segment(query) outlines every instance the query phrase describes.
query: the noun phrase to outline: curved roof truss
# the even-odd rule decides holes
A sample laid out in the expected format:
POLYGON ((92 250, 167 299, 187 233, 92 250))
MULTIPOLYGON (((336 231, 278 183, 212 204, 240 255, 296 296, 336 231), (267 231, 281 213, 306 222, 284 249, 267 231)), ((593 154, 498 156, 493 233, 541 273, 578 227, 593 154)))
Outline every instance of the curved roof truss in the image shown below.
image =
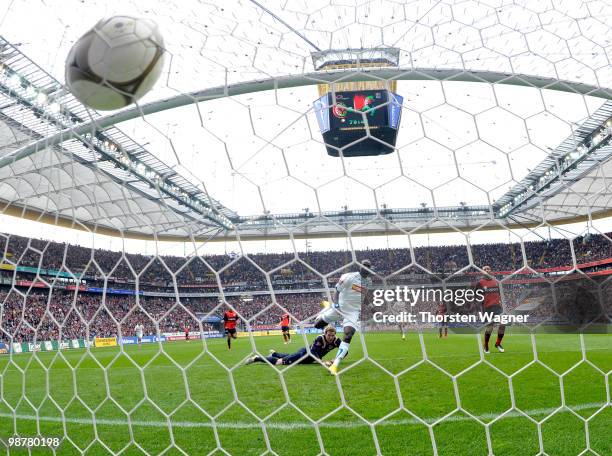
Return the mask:
MULTIPOLYGON (((216 236, 215 240, 235 239, 238 231, 241 238, 270 238, 291 231, 298 237, 339 235, 348 231, 361 235, 402 232, 431 221, 427 229, 434 231, 448 228, 469 229, 475 223, 488 223, 511 214, 496 212, 529 182, 543 177, 537 173, 547 166, 545 162, 502 201, 490 208, 465 206, 441 208, 365 210, 321 214, 315 217, 310 214, 286 214, 249 217, 241 216, 223 205, 162 162, 118 129, 117 124, 146 115, 209 100, 263 91, 320 84, 369 80, 420 80, 461 81, 516 85, 569 92, 612 100, 612 90, 580 83, 533 76, 458 69, 400 68, 364 68, 326 71, 259 80, 205 89, 170 97, 102 116, 88 110, 63 89, 60 83, 41 69, 5 40, 0 38, 3 75, 0 86, 3 97, 0 116, 25 136, 11 144, 11 150, 0 154, 0 175, 10 171, 2 180, 6 185, 12 179, 25 178, 25 170, 19 171, 20 162, 44 150, 54 150, 54 164, 32 159, 36 172, 44 175, 46 169, 58 169, 62 166, 82 166, 106 177, 96 182, 72 183, 67 187, 48 185, 42 193, 31 192, 31 201, 11 200, 12 212, 37 210, 33 199, 74 191, 93 185, 115 185, 122 188, 122 199, 127 207, 130 201, 149 200, 149 208, 138 202, 139 211, 114 210, 110 207, 119 203, 111 196, 96 204, 109 206, 102 215, 86 205, 60 203, 38 207, 39 219, 46 220, 45 213, 57 219, 72 215, 85 226, 100 227, 123 235, 156 236, 161 232, 174 239, 216 236), (56 113, 43 109, 26 96, 31 85, 48 100, 61 100, 61 107, 56 113), (10 86, 11 77, 16 74, 20 77, 19 84, 10 86), (27 107, 25 117, 11 114, 27 107), (46 131, 38 130, 37 123, 46 121, 46 131), (169 209, 174 214, 170 218, 160 216, 169 209), (62 157, 73 158, 74 164, 66 164, 62 157), (116 222, 123 216, 124 222, 116 222)), ((600 124, 611 106, 608 101, 601 110, 584 124, 576 135, 559 146, 557 153, 568 153, 568 147, 591 134, 600 124)), ((573 175, 558 174, 567 178, 563 188, 576 184, 593 169, 572 167, 573 175)), ((606 143, 588 158, 596 164, 607 163, 612 152, 606 143)), ((581 215, 554 213, 557 220, 576 220, 581 215)), ((513 216, 523 215, 515 210, 521 205, 525 211, 531 207, 525 199, 513 209, 513 216)), ((559 193, 550 191, 544 196, 551 198, 559 193)), ((597 213, 607 213, 605 203, 597 213)), ((528 216, 523 223, 536 223, 528 216)))

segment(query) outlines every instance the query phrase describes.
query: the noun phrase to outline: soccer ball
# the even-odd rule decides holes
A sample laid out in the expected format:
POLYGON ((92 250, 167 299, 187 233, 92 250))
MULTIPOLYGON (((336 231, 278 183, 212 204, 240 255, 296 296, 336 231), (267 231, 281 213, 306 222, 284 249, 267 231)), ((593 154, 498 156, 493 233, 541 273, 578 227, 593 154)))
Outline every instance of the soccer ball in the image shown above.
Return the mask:
POLYGON ((151 89, 161 74, 165 53, 162 35, 154 21, 124 16, 116 16, 99 22, 76 42, 67 56, 65 78, 68 86, 75 97, 87 106, 99 110, 112 110, 122 108, 139 99, 151 89))

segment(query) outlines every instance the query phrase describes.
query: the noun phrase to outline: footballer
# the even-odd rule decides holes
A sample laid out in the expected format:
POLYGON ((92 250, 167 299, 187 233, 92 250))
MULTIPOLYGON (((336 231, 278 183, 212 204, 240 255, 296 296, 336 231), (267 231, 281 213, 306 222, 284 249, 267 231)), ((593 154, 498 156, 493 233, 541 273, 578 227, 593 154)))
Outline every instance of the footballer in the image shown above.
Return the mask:
MULTIPOLYGON (((392 307, 394 313, 399 314, 404 311, 405 311, 405 304, 397 300, 392 307)), ((408 324, 405 322, 399 322, 398 325, 401 334, 401 338, 402 340, 406 340, 406 336, 408 328, 408 324)))
POLYGON ((231 350, 231 339, 237 339, 237 331, 236 327, 238 318, 237 313, 233 309, 229 309, 225 311, 223 317, 225 333, 227 338, 227 345, 229 350, 231 350))
POLYGON ((290 327, 290 316, 288 313, 284 313, 281 317, 280 325, 284 342, 284 344, 287 344, 291 342, 290 327))
POLYGON ((368 298, 368 289, 371 288, 371 280, 372 266, 370 260, 363 260, 358 272, 346 273, 341 276, 337 284, 334 292, 332 298, 333 303, 328 307, 322 310, 316 318, 314 326, 318 329, 322 329, 329 324, 342 319, 343 333, 343 339, 340 345, 335 359, 330 367, 330 372, 335 375, 337 374, 339 365, 342 360, 348 353, 351 341, 356 331, 360 329, 360 314, 363 301, 368 298))
MULTIPOLYGON (((273 350, 268 357, 264 357, 256 355, 248 359, 245 364, 250 364, 258 362, 268 362, 274 365, 290 365, 295 363, 302 364, 311 364, 318 360, 322 360, 323 357, 341 345, 342 341, 336 337, 336 331, 335 327, 330 325, 325 328, 323 335, 319 335, 314 341, 309 350, 302 348, 291 354, 283 353, 279 353, 273 350)), ((328 361, 325 363, 329 367, 332 363, 328 361)))
MULTIPOLYGON (((484 298, 482 304, 483 312, 489 312, 495 315, 502 315, 503 311, 500 292, 499 282, 492 276, 491 267, 487 265, 482 268, 485 274, 475 285, 476 288, 484 291, 484 298)), ((495 326, 495 322, 490 322, 485 328, 484 344, 483 345, 484 353, 489 354, 489 344, 490 338, 495 326)), ((497 338, 495 343, 495 347, 499 352, 503 353, 504 349, 502 345, 502 341, 505 331, 505 325, 500 324, 497 331, 497 338)))
MULTIPOLYGON (((447 338, 448 336, 448 324, 445 319, 441 319, 443 320, 438 324, 439 336, 439 338, 447 338)), ((446 314, 446 306, 443 302, 438 306, 437 315, 440 316, 444 317, 446 314)))
POLYGON ((137 323, 134 329, 137 340, 137 344, 140 346, 142 344, 143 332, 144 329, 142 324, 138 323, 137 323))

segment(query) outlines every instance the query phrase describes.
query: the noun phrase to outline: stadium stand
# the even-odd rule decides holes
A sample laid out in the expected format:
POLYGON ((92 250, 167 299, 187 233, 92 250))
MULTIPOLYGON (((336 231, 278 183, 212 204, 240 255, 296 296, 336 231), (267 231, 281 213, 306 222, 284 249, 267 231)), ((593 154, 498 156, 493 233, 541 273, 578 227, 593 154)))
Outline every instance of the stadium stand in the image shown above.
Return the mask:
MULTIPOLYGON (((174 293, 174 284, 164 266, 174 271, 179 270, 189 259, 172 256, 152 257, 99 250, 11 235, 0 239, 4 270, 0 269, 0 302, 4 303, 0 340, 7 341, 12 337, 14 341, 108 337, 131 334, 137 322, 142 322, 146 334, 181 331, 186 325, 198 326, 195 315, 222 316, 214 270, 236 261, 219 275, 224 289, 233 293, 259 291, 259 295, 226 296, 226 301, 253 327, 269 327, 278 323, 282 310, 274 302, 288 310, 296 322, 306 322, 316 314, 325 288, 322 279, 298 262, 271 277, 274 282, 274 300, 268 289, 264 276, 253 263, 244 259, 233 259, 226 255, 204 256, 201 261, 190 261, 176 276, 180 302, 171 296, 163 296, 164 292, 174 293), (107 275, 107 284, 118 293, 101 293, 106 278, 91 266, 94 261, 107 275), (132 269, 136 274, 144 270, 136 282, 132 269), (153 295, 134 295, 135 290, 153 295), (16 262, 21 268, 12 267, 16 262)), ((495 271, 506 274, 531 267, 521 275, 539 273, 545 274, 574 269, 570 241, 552 238, 546 242, 524 242, 527 265, 523 264, 520 244, 486 244, 470 246, 477 265, 491 264, 495 271)), ((578 268, 588 273, 612 270, 612 244, 607 235, 592 235, 574 239, 573 244, 578 268), (581 263, 582 258, 588 258, 588 263, 581 263)), ((466 246, 416 247, 415 257, 419 265, 438 275, 450 275, 469 265, 466 246)), ((355 251, 358 259, 367 257, 377 265, 377 274, 384 277, 410 264, 410 249, 380 250, 355 251)), ((351 262, 337 251, 304 253, 303 261, 320 271, 333 271, 351 262)), ((266 271, 291 260, 292 254, 253 254, 248 257, 266 271)), ((510 311, 529 298, 529 291, 518 285, 507 288, 506 305, 510 311)), ((410 269, 410 274, 428 275, 419 269, 410 269)), ((327 279, 331 287, 337 278, 336 273, 327 279)), ((214 325, 204 323, 203 329, 214 330, 214 325)))

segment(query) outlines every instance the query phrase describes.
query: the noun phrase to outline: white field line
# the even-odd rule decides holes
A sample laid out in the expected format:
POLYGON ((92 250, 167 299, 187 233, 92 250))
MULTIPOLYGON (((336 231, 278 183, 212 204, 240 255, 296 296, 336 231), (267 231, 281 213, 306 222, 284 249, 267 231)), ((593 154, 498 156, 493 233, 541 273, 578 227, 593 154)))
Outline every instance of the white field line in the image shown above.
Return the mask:
MULTIPOLYGON (((89 418, 67 418, 63 420, 59 417, 46 416, 24 415, 20 414, 14 415, 10 413, 0 413, 0 418, 23 420, 77 424, 93 424, 93 420, 89 418)), ((264 424, 267 429, 292 430, 297 429, 308 429, 313 427, 312 423, 304 421, 287 423, 269 422, 264 424)), ((233 429, 260 429, 263 423, 249 422, 221 422, 217 421, 214 425, 218 428, 233 429)), ((321 422, 318 427, 348 429, 369 426, 364 422, 321 422)), ((173 428, 213 428, 213 422, 171 421, 173 428)), ((413 418, 403 418, 386 420, 376 426, 420 425, 419 421, 413 418)), ((162 428, 167 428, 167 421, 153 421, 131 420, 131 426, 162 428)), ((128 420, 103 419, 95 419, 96 424, 100 426, 128 426, 128 420)), ((557 407, 524 410, 529 416, 546 416, 559 408, 557 407)), ((574 411, 599 408, 606 404, 609 408, 611 404, 599 403, 586 403, 569 407, 574 411)), ((441 422, 449 422, 472 421, 470 417, 461 414, 448 417, 441 422)), ((485 421, 495 419, 500 414, 488 413, 476 416, 481 420, 485 421)), ((504 418, 521 417, 520 413, 513 411, 507 414, 504 418)), ((428 423, 433 423, 441 418, 433 418, 423 420, 428 423)), ((557 413, 569 413, 568 409, 562 409, 557 413)))

